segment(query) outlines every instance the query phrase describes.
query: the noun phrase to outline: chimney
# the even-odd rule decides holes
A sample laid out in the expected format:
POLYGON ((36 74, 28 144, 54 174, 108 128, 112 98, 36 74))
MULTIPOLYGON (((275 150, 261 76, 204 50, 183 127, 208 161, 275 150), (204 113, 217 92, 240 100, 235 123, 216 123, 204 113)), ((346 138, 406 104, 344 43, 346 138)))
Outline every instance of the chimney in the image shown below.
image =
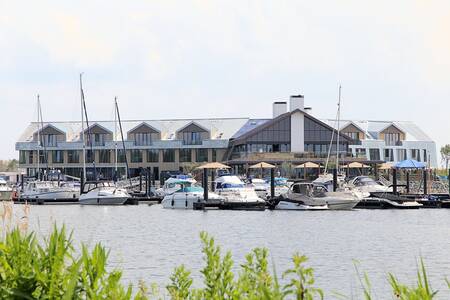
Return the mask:
POLYGON ((302 95, 292 95, 290 98, 290 112, 295 111, 293 110, 299 109, 303 111, 304 109, 304 96, 302 95))
POLYGON ((273 105, 273 118, 275 118, 287 112, 287 102, 274 102, 273 105))

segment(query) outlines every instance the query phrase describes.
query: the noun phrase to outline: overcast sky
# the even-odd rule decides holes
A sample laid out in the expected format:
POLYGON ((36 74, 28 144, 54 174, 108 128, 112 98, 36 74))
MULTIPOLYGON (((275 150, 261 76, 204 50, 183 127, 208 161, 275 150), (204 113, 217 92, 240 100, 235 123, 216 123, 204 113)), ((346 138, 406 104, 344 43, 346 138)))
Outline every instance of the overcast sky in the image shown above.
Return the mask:
POLYGON ((343 85, 343 118, 415 121, 440 145, 450 141, 450 1, 379 0, 373 1, 347 0, 321 1, 37 1, 0 0, 0 139, 0 159, 19 157, 14 148, 15 142, 29 122, 36 119, 36 94, 40 93, 44 120, 76 120, 80 119, 78 73, 83 72, 88 111, 91 119, 109 119, 113 117, 113 98, 118 95, 123 119, 145 119, 207 117, 271 117, 271 102, 289 99, 290 94, 304 94, 306 103, 317 117, 330 118, 335 116, 338 86, 343 85))

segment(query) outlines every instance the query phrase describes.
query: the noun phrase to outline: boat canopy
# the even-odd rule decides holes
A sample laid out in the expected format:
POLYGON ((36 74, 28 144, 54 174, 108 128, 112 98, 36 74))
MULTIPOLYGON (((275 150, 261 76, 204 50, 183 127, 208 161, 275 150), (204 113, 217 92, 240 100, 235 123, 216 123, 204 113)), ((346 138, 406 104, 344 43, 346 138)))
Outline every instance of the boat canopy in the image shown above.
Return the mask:
POLYGON ((426 168, 426 164, 412 159, 407 159, 409 160, 405 160, 401 161, 394 165, 394 168, 401 169, 422 169, 426 168))

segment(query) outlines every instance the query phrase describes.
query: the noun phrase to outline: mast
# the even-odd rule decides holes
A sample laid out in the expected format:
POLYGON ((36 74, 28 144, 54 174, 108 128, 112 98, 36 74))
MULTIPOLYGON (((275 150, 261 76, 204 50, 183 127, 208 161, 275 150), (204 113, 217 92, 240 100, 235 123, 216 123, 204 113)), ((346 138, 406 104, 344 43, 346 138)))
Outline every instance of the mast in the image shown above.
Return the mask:
POLYGON ((115 127, 114 136, 115 154, 115 175, 117 178, 118 166, 118 154, 117 135, 117 116, 118 112, 117 107, 117 97, 115 97, 114 104, 114 121, 115 127))
POLYGON ((338 104, 337 123, 337 142, 336 161, 336 167, 338 174, 339 172, 339 159, 340 149, 339 145, 340 133, 340 118, 341 100, 341 85, 339 85, 339 89, 338 104))
MULTIPOLYGON (((84 96, 82 84, 82 77, 83 73, 80 73, 79 79, 80 83, 80 94, 81 96, 80 100, 81 108, 81 127, 82 129, 80 138, 82 139, 83 159, 83 177, 86 182, 86 155, 85 142, 84 123, 84 106, 83 104, 84 100, 84 96)), ((80 183, 83 184, 83 183, 84 182, 80 183)))
POLYGON ((115 103, 116 111, 120 129, 121 136, 122 142, 123 150, 125 154, 126 171, 126 175, 130 182, 130 186, 132 186, 132 183, 131 178, 129 175, 129 170, 128 161, 126 155, 126 149, 124 140, 122 127, 119 110, 117 101, 117 97, 115 97, 115 103))
MULTIPOLYGON (((47 147, 45 139, 45 134, 44 137, 43 141, 44 155, 44 163, 46 164, 46 168, 47 178, 49 173, 48 155, 47 147)), ((42 109, 39 100, 38 106, 38 110, 40 119, 41 129, 39 130, 43 130, 44 128, 43 118, 42 113, 42 109)))
POLYGON ((40 126, 39 128, 40 120, 40 109, 39 111, 40 103, 40 97, 38 93, 37 98, 37 139, 38 143, 37 148, 37 170, 38 180, 40 180, 40 126))
MULTIPOLYGON (((89 143, 91 154, 92 157, 91 162, 93 166, 94 176, 94 180, 97 181, 97 177, 95 161, 95 156, 93 148, 93 142, 91 133, 91 129, 89 125, 89 122, 87 112, 85 99, 84 94, 84 92, 81 85, 81 93, 82 107, 84 111, 84 116, 86 119, 86 124, 88 133, 89 143)), ((84 171, 85 169, 85 164, 84 166, 84 171)), ((83 135, 84 137, 84 133, 83 131, 83 135)))

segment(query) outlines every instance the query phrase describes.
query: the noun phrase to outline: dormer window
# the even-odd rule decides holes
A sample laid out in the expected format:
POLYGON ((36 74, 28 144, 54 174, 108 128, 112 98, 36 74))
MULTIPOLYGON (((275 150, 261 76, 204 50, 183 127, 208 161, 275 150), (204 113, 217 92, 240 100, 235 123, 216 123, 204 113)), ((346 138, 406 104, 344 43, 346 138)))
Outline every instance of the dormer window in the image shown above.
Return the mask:
POLYGON ((359 140, 359 133, 357 132, 345 132, 344 134, 351 138, 353 140, 359 140))
POLYGON ((188 145, 201 145, 202 143, 201 132, 183 132, 183 144, 188 145))
POLYGON ((57 135, 53 134, 45 134, 40 137, 41 141, 41 146, 50 147, 56 147, 57 145, 57 135))
POLYGON ((92 146, 104 146, 105 144, 105 134, 97 133, 91 133, 91 135, 88 134, 87 137, 87 145, 91 145, 91 136, 92 138, 92 146))
POLYGON ((134 134, 135 140, 135 145, 140 146, 152 145, 152 134, 148 132, 149 133, 136 133, 134 134))
POLYGON ((400 133, 385 133, 384 138, 385 142, 387 146, 395 146, 400 145, 400 141, 401 141, 400 137, 400 133))

